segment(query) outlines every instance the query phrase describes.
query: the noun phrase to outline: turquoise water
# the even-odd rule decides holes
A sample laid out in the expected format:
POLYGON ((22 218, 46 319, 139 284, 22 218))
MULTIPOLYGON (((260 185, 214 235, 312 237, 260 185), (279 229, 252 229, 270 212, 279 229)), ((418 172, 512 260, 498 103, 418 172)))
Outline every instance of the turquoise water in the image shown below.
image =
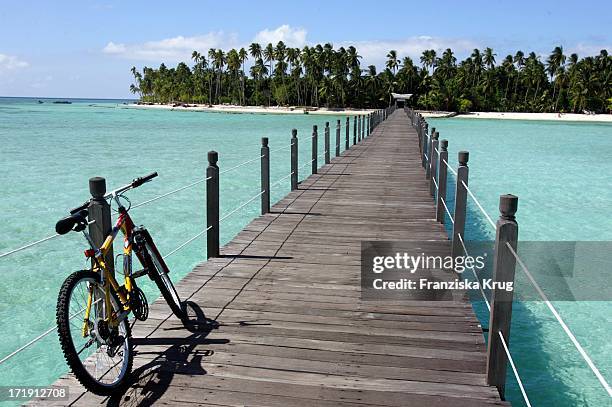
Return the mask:
MULTIPOLYGON (((449 140, 449 162, 456 168, 458 150, 470 151, 469 186, 492 219, 498 219, 499 194, 511 193, 519 196, 519 209, 516 216, 519 224, 519 239, 525 241, 612 241, 612 223, 610 219, 612 192, 609 175, 612 171, 612 124, 567 123, 502 120, 477 120, 454 118, 428 120, 440 133, 440 138, 449 140)), ((608 395, 543 302, 522 302, 514 305, 510 348, 529 397, 534 406, 543 405, 567 406, 578 405, 598 406, 612 405, 608 395)), ((608 337, 612 331, 612 301, 553 301, 554 306, 609 383, 612 379, 612 345, 608 337)), ((470 204, 465 236, 471 240, 493 240, 494 231, 469 197, 470 204)), ((508 399, 515 405, 523 405, 523 399, 509 369, 507 377, 511 378, 508 399)), ((481 301, 475 305, 484 326, 488 326, 488 311, 481 301)), ((516 282, 529 286, 525 276, 517 266, 516 282)), ((449 189, 454 188, 454 179, 449 179, 449 189)), ((611 270, 605 272, 609 282, 611 270)))
MULTIPOLYGON (((156 180, 128 194, 136 204, 204 177, 207 150, 219 151, 221 171, 259 155, 261 136, 269 137, 271 150, 290 144, 290 128, 297 127, 300 138, 300 166, 309 162, 311 125, 334 121, 341 117, 231 114, 124 109, 120 101, 76 101, 71 105, 38 104, 34 99, 0 99, 0 149, 3 160, 0 180, 4 193, 0 199, 0 253, 53 233, 55 222, 88 196, 88 177, 105 175, 109 188, 127 183, 134 177, 156 170, 161 174, 156 180)), ((612 172, 612 163, 606 160, 612 147, 611 125, 454 119, 429 120, 450 143, 449 155, 453 164, 459 149, 470 150, 470 186, 492 218, 497 218, 498 195, 511 192, 520 197, 518 217, 521 240, 612 240, 612 231, 606 209, 611 208, 612 196, 606 177, 612 172)), ((54 325, 54 308, 59 285, 71 271, 85 267, 82 236, 73 233, 0 260, 0 270, 4 283, 0 284, 0 358, 54 325)), ((607 405, 609 398, 543 303, 516 304, 510 345, 533 405, 607 405)), ((148 226, 162 251, 166 253, 204 229, 204 183, 132 211, 135 221, 148 226)), ((612 329, 612 302, 554 302, 558 310, 609 382, 612 378, 612 345, 605 339, 612 329)), ((49 384, 67 370, 54 332, 0 367, 0 384, 49 384)), ((259 192, 259 165, 258 161, 221 175, 221 215, 226 214, 259 192)), ((205 240, 201 237, 167 260, 176 277, 181 277, 205 257, 205 240)), ((222 223, 221 236, 224 243, 260 212, 258 199, 222 223)), ((492 238, 489 226, 472 203, 466 232, 468 239, 483 240, 492 238)), ((271 182, 289 174, 289 149, 271 153, 271 182)), ((509 399, 516 405, 522 405, 522 398, 513 380, 509 383, 509 399)), ((272 189, 273 202, 289 191, 289 179, 272 189)), ((474 305, 487 327, 487 312, 480 302, 474 305)), ((151 301, 157 291, 147 285, 146 290, 151 301)), ((300 179, 308 172, 308 166, 301 171, 300 179)))
MULTIPOLYGON (((323 151, 323 127, 326 120, 334 125, 342 116, 229 114, 126 109, 119 101, 74 101, 72 105, 42 104, 30 99, 0 99, 0 145, 2 161, 0 183, 4 192, 0 200, 0 253, 53 234, 56 221, 67 214, 68 210, 88 199, 88 179, 93 176, 105 176, 109 189, 123 185, 138 176, 158 170, 159 178, 127 194, 134 205, 203 178, 207 164, 207 151, 218 151, 220 171, 260 156, 261 137, 269 137, 271 152, 271 183, 290 173, 290 140, 292 127, 298 129, 301 166, 310 162, 310 138, 313 123, 319 126, 319 152, 323 151)), ((1 358, 54 325, 56 297, 61 283, 70 272, 87 267, 83 252, 86 245, 81 234, 71 233, 0 260, 0 353, 1 358)), ((145 224, 155 238, 162 254, 169 252, 205 228, 205 182, 130 212, 136 224, 145 224)), ((44 339, 0 366, 0 384, 5 385, 42 385, 51 383, 67 370, 54 331, 44 339)), ((221 175, 221 217, 259 193, 259 160, 221 175)), ((181 278, 205 257, 205 240, 202 236, 166 260, 175 278, 181 278)), ((226 242, 260 212, 259 198, 221 224, 221 241, 226 242)), ((272 188, 272 203, 285 196, 291 187, 288 178, 272 188)), ((158 294, 155 288, 145 286, 150 302, 158 294)), ((300 180, 307 174, 308 165, 300 171, 300 180)))

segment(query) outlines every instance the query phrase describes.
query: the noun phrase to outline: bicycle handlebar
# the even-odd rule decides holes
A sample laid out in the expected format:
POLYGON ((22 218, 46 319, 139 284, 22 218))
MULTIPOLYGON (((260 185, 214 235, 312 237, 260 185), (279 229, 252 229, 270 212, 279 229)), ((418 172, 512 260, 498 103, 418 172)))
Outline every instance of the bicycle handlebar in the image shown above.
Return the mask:
MULTIPOLYGON (((136 178, 132 182, 110 192, 105 195, 104 198, 105 199, 115 196, 130 189, 136 188, 158 176, 158 172, 153 172, 145 176, 136 178)), ((85 209, 89 206, 91 199, 90 199, 78 207, 74 208, 70 210, 70 214, 73 215, 85 209)))
POLYGON ((132 185, 131 183, 132 188, 135 188, 149 181, 158 176, 158 172, 153 172, 143 177, 139 177, 133 180, 132 185))

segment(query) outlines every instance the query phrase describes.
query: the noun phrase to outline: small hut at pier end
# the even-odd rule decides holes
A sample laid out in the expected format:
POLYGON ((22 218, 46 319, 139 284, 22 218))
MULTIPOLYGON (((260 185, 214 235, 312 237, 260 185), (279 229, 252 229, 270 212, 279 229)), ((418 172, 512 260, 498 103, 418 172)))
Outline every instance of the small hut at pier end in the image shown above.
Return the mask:
POLYGON ((391 93, 391 95, 394 101, 395 107, 396 108, 403 108, 405 105, 407 100, 408 100, 414 95, 412 94, 407 94, 391 93))

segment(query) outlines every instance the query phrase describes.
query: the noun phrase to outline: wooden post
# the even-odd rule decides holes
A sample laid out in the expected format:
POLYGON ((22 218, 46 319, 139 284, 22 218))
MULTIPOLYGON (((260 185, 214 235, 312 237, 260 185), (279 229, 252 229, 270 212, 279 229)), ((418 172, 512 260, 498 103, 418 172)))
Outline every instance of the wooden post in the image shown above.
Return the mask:
POLYGON ((330 162, 330 129, 329 122, 326 122, 325 126, 324 135, 324 149, 325 147, 324 154, 325 164, 329 164, 330 162))
POLYGON ((359 142, 361 141, 362 131, 362 119, 361 115, 358 115, 357 122, 357 142, 359 142))
MULTIPOLYGON (((111 232, 113 225, 111 219, 111 209, 109 204, 104 197, 106 193, 106 185, 105 178, 101 177, 94 177, 89 179, 89 188, 92 199, 88 206, 88 221, 93 222, 89 226, 89 233, 95 246, 98 248, 102 246, 107 237, 111 232)), ((111 246, 104 259, 106 265, 114 275, 114 261, 113 248, 111 246)))
POLYGON ((297 129, 292 129, 291 146, 291 190, 297 190, 298 186, 298 146, 297 129))
POLYGON ((353 125, 353 144, 354 146, 357 142, 357 116, 354 116, 353 125))
POLYGON ((510 284, 514 285, 516 259, 507 245, 508 243, 516 253, 518 234, 518 225, 515 219, 518 203, 518 197, 511 195, 501 195, 499 205, 500 217, 497 222, 494 258, 493 280, 498 284, 492 291, 487 353, 487 383, 492 386, 496 386, 502 399, 505 399, 506 368, 508 359, 499 336, 500 332, 509 348, 513 294, 514 290, 507 290, 499 286, 510 284))
POLYGON ((437 133, 434 128, 431 133, 426 144, 427 146, 427 154, 426 175, 426 179, 430 179, 432 176, 432 163, 434 155, 433 150, 433 142, 435 138, 436 140, 436 135, 437 133))
POLYGON ((361 139, 363 140, 365 137, 365 114, 363 115, 361 115, 361 139))
POLYGON ((345 150, 348 150, 350 147, 350 119, 348 116, 346 119, 346 123, 345 128, 346 126, 345 133, 345 150))
POLYGON ((215 257, 219 257, 219 246, 220 242, 219 235, 219 180, 218 153, 215 151, 208 151, 208 160, 209 164, 206 171, 207 180, 206 183, 206 202, 207 224, 207 258, 215 257))
POLYGON ((261 193, 262 191, 261 200, 261 213, 262 215, 270 212, 270 163, 269 148, 268 143, 269 141, 267 137, 262 137, 261 158, 261 193))
POLYGON ((454 258, 463 255, 463 250, 459 235, 463 240, 465 236, 465 226, 467 203, 467 191, 469 168, 468 169, 469 152, 465 151, 460 151, 458 154, 459 165, 457 169, 455 196, 455 203, 453 215, 454 219, 452 238, 452 248, 451 254, 454 258))
POLYGON ((438 187, 437 204, 436 208, 437 210, 437 214, 436 218, 438 222, 444 224, 445 218, 445 210, 444 205, 446 202, 447 171, 447 167, 445 163, 448 161, 448 153, 447 149, 448 145, 448 140, 441 140, 439 150, 440 148, 440 155, 438 165, 439 166, 438 173, 438 187))
POLYGON ((317 162, 318 150, 318 142, 317 125, 313 125, 313 131, 311 141, 312 139, 312 174, 317 174, 317 170, 318 166, 317 162))
POLYGON ((341 127, 341 123, 340 119, 337 120, 336 133, 336 138, 335 155, 337 158, 340 154, 340 149, 341 127))
POLYGON ((434 198, 436 195, 436 186, 433 180, 438 181, 438 172, 437 174, 439 156, 438 158, 438 152, 439 139, 438 132, 434 133, 434 138, 432 143, 431 166, 431 176, 430 189, 430 193, 434 198))

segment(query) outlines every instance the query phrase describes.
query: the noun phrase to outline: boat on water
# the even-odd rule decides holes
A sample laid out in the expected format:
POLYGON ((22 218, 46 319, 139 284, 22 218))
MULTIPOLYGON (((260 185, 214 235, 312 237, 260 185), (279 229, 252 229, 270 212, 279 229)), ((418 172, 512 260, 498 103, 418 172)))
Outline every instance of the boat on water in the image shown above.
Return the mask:
POLYGON ((60 100, 56 100, 58 101, 53 101, 54 104, 72 104, 72 102, 70 101, 60 100))

